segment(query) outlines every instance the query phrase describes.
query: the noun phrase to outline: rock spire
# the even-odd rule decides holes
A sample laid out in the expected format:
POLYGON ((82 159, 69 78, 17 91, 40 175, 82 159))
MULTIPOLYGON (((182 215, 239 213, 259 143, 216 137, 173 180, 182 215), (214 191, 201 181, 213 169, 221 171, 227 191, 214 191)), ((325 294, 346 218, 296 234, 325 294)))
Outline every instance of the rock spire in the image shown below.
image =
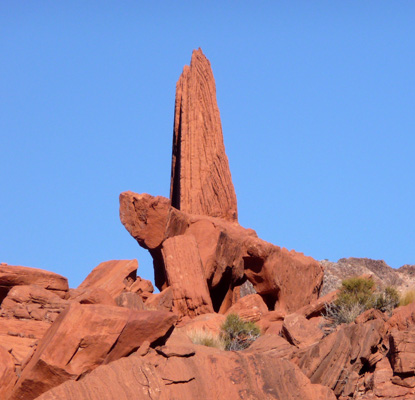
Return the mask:
POLYGON ((200 49, 193 51, 190 66, 185 66, 176 86, 176 93, 172 161, 170 198, 173 207, 190 214, 202 215, 222 218, 237 221, 237 202, 224 145, 219 110, 217 104, 215 83, 210 63, 200 49))

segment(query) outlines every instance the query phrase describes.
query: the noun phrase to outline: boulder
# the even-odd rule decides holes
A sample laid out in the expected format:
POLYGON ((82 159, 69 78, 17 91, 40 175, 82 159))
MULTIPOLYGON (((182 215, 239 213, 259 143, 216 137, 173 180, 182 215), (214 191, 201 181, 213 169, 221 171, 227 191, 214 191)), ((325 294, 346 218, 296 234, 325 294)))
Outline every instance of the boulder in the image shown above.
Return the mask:
POLYGON ((136 274, 138 266, 138 262, 135 260, 114 260, 100 263, 97 267, 95 267, 92 271, 79 286, 78 289, 86 289, 97 288, 106 290, 114 299, 121 293, 128 290, 136 280, 137 276, 136 274))
POLYGON ((173 307, 173 293, 171 287, 167 287, 167 288, 163 290, 159 293, 155 293, 148 297, 144 304, 147 310, 155 310, 172 311, 173 307))
POLYGON ((176 86, 176 91, 171 178, 170 197, 173 207, 190 214, 203 215, 224 218, 232 221, 237 220, 237 202, 224 145, 219 110, 217 104, 215 82, 209 62, 200 49, 193 51, 190 66, 185 66, 176 86))
POLYGON ((175 321, 177 317, 169 313, 132 311, 126 308, 106 306, 98 304, 81 304, 72 302, 59 316, 55 322, 43 337, 29 362, 23 371, 11 395, 10 400, 24 399, 30 400, 35 398, 44 392, 70 379, 75 379, 89 372, 106 361, 125 356, 138 348, 142 342, 150 337, 154 340, 165 335, 175 321))
MULTIPOLYGON (((134 225, 134 230, 130 232, 140 244, 146 241, 148 225, 144 224, 141 233, 139 220, 144 209, 151 203, 151 213, 160 212, 161 218, 153 218, 158 221, 158 229, 163 230, 158 248, 150 250, 154 261, 156 286, 162 290, 168 287, 165 257, 162 250, 166 241, 174 237, 181 237, 180 241, 185 242, 185 237, 193 237, 197 244, 193 246, 195 257, 197 252, 202 264, 205 278, 207 282, 214 310, 224 312, 233 304, 233 291, 247 279, 252 283, 255 290, 264 300, 269 309, 279 308, 290 313, 307 305, 318 298, 323 276, 322 266, 315 260, 300 253, 275 246, 258 238, 252 230, 244 228, 235 223, 218 218, 189 215, 170 207, 170 211, 166 211, 166 202, 149 202, 149 195, 144 196, 129 192, 120 194, 120 213, 124 226, 128 229, 134 225), (164 228, 160 228, 160 219, 166 224, 164 228), (136 214, 134 210, 140 210, 140 214, 136 214)), ((181 260, 176 259, 177 264, 186 265, 186 259, 181 260)), ((200 269, 198 268, 192 274, 200 274, 200 269)))
POLYGON ((80 303, 81 304, 102 304, 111 306, 115 306, 116 302, 113 297, 109 294, 107 290, 97 287, 87 287, 80 289, 70 289, 68 295, 69 300, 72 300, 80 303))
POLYGON ((268 308, 260 295, 256 294, 251 294, 241 298, 230 308, 228 310, 225 315, 236 314, 240 316, 242 320, 256 322, 260 320, 262 316, 268 313, 268 308))
POLYGON ((372 369, 383 357, 381 353, 381 344, 384 331, 384 322, 379 320, 373 320, 363 324, 355 324, 345 325, 319 342, 296 353, 292 359, 310 379, 312 383, 318 383, 333 389, 336 395, 340 396, 345 388, 349 376, 356 376, 360 371, 372 369))
POLYGON ((409 330, 401 331, 396 330, 392 330, 390 337, 390 357, 391 363, 394 373, 415 375, 415 327, 413 327, 409 330))
POLYGON ((144 293, 152 293, 154 292, 154 288, 152 282, 148 280, 143 279, 140 277, 138 275, 136 281, 132 284, 130 288, 129 288, 131 292, 140 294, 141 297, 144 293))
POLYGON ((68 290, 68 282, 66 278, 58 274, 40 269, 20 266, 12 266, 1 262, 0 267, 0 304, 11 288, 15 286, 24 285, 35 285, 54 292, 62 297, 63 297, 68 290))
POLYGON ((33 319, 41 321, 53 322, 61 311, 67 306, 68 302, 60 297, 52 291, 48 290, 36 285, 22 285, 11 288, 1 305, 2 316, 29 319, 33 319))
POLYGON ((409 304, 405 306, 399 307, 393 310, 391 318, 389 318, 386 324, 387 331, 391 331, 393 328, 400 330, 406 330, 410 328, 415 325, 415 302, 409 304))
POLYGON ((282 327, 282 336, 290 343, 295 346, 299 348, 304 348, 309 346, 317 342, 323 338, 323 331, 312 321, 307 319, 303 315, 294 313, 289 315, 285 317, 282 327))
POLYGON ((207 332, 215 336, 219 335, 221 331, 221 327, 224 323, 226 319, 224 315, 215 313, 209 313, 207 314, 199 315, 194 318, 184 322, 176 327, 175 331, 182 331, 187 333, 192 332, 202 331, 207 332))
POLYGON ((193 316, 201 314, 213 312, 213 308, 198 250, 197 244, 193 236, 186 236, 183 235, 170 238, 163 242, 162 253, 165 265, 167 283, 172 290, 173 302, 173 311, 181 317, 186 315, 193 316))
POLYGON ((307 318, 311 318, 320 316, 324 314, 325 312, 326 305, 335 302, 338 296, 338 290, 335 290, 313 301, 309 304, 303 307, 296 311, 297 314, 302 314, 307 318))
POLYGON ((121 293, 116 299, 116 304, 119 306, 124 307, 135 310, 144 310, 145 308, 144 303, 141 298, 137 293, 125 292, 126 293, 121 293))
POLYGON ((291 344, 284 338, 278 335, 270 334, 264 334, 254 341, 244 352, 249 353, 260 354, 265 353, 272 356, 276 358, 288 358, 296 351, 296 347, 291 344))

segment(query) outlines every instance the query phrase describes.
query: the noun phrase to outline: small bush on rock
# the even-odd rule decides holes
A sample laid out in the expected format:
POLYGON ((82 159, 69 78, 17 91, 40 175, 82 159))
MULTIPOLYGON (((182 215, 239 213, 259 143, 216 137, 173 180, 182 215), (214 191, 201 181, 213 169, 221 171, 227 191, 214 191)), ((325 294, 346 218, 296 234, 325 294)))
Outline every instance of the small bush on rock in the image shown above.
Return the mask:
POLYGON ((224 342, 225 346, 225 350, 230 350, 236 351, 245 349, 249 347, 260 335, 260 328, 253 322, 248 322, 243 320, 236 314, 229 314, 226 319, 224 323, 221 327, 221 337, 224 342))
POLYGON ((224 342, 219 335, 215 335, 211 332, 201 329, 195 330, 197 329, 186 332, 188 336, 194 344, 203 345, 209 347, 217 348, 223 350, 224 350, 225 346, 224 342))
POLYGON ((379 311, 391 313, 393 309, 397 307, 400 301, 400 297, 398 291, 394 288, 389 286, 379 293, 377 295, 375 304, 375 308, 381 310, 379 311))
POLYGON ((326 318, 330 321, 330 325, 334 327, 343 323, 348 323, 352 322, 361 314, 368 309, 375 308, 383 312, 391 312, 399 303, 399 295, 396 289, 392 287, 387 287, 380 291, 375 292, 375 283, 371 279, 358 277, 353 277, 342 281, 342 283, 337 300, 332 304, 326 304, 326 318))

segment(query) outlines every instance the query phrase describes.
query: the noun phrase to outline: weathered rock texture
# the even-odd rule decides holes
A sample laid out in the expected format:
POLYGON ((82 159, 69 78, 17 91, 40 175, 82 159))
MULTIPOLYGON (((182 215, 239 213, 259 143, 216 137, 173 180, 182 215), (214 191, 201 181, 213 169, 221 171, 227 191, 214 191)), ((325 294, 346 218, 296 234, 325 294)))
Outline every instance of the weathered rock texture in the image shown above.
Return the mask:
MULTIPOLYGON (((259 239, 253 230, 243 228, 239 224, 218 218, 187 214, 171 206, 168 199, 129 192, 125 192, 120 195, 120 218, 126 228, 142 247, 149 249, 154 261, 156 285, 161 289, 167 288, 173 281, 181 279, 179 274, 186 274, 188 282, 175 286, 173 298, 173 307, 178 307, 175 303, 175 299, 188 297, 189 287, 202 288, 201 280, 206 279, 214 310, 224 313, 239 299, 235 295, 235 289, 241 286, 248 279, 270 309, 277 308, 291 312, 309 304, 318 298, 323 276, 323 269, 317 261, 300 253, 284 249, 259 239), (192 261, 200 259, 203 268, 201 269, 198 261, 189 262, 190 248, 192 261), (174 259, 174 267, 168 258, 171 254, 174 259), (174 246, 167 244, 175 237, 174 246)), ((207 308, 196 313, 212 312, 207 308)))
POLYGON ((224 145, 219 110, 217 105, 215 83, 210 63, 200 49, 193 52, 190 66, 185 66, 176 86, 176 91, 171 182, 170 197, 173 207, 190 214, 194 214, 224 218, 230 220, 237 220, 237 202, 224 145))
POLYGON ((4 298, 12 287, 19 285, 35 285, 54 292, 59 295, 63 296, 68 290, 68 282, 66 278, 55 273, 39 269, 19 266, 14 266, 3 263, 0 266, 0 304, 4 298))
POLYGON ((335 400, 335 396, 329 388, 310 382, 298 368, 287 360, 277 359, 271 355, 261 354, 226 352, 202 346, 177 346, 171 345, 160 349, 158 354, 152 350, 144 356, 131 356, 99 368, 79 382, 68 382, 40 396, 38 400, 78 400, 80 395, 91 400, 134 399, 163 400, 178 399, 185 400, 204 399, 208 400, 229 399, 328 400, 335 400))
POLYGON ((35 398, 44 392, 70 379, 75 379, 91 371, 100 365, 128 355, 137 349, 145 340, 152 342, 165 335, 168 330, 172 327, 177 318, 174 314, 160 311, 134 311, 126 308, 94 304, 90 305, 83 305, 73 302, 63 311, 52 326, 43 337, 36 350, 19 379, 10 397, 11 400, 23 399, 30 400, 35 398))

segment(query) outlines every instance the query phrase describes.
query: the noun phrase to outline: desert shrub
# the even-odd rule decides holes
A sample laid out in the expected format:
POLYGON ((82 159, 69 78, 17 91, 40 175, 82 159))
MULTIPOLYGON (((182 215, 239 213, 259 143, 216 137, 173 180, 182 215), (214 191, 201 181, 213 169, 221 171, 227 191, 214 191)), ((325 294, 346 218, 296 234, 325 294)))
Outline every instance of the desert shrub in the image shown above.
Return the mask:
POLYGON ((224 343, 220 336, 205 330, 201 329, 190 330, 186 333, 191 340, 193 344, 203 345, 209 347, 217 348, 223 350, 225 347, 224 343))
POLYGON ((374 307, 382 312, 386 312, 391 313, 393 309, 397 307, 400 301, 400 297, 398 291, 394 287, 388 286, 379 293, 377 294, 375 303, 374 307))
POLYGON ((225 346, 225 350, 231 350, 236 351, 245 349, 249 347, 260 335, 260 328, 253 322, 248 322, 243 320, 236 314, 229 314, 226 319, 224 323, 221 327, 221 337, 224 342, 225 346))
POLYGON ((409 304, 415 301, 415 290, 413 289, 411 290, 409 290, 403 294, 400 300, 399 304, 400 306, 404 306, 409 304))
POLYGON ((361 313, 371 308, 376 308, 383 312, 390 312, 399 304, 399 295, 396 289, 392 287, 387 287, 379 291, 375 290, 375 283, 370 279, 358 277, 343 280, 337 300, 332 304, 326 305, 326 318, 330 321, 329 325, 336 326, 340 324, 353 322, 361 313))

